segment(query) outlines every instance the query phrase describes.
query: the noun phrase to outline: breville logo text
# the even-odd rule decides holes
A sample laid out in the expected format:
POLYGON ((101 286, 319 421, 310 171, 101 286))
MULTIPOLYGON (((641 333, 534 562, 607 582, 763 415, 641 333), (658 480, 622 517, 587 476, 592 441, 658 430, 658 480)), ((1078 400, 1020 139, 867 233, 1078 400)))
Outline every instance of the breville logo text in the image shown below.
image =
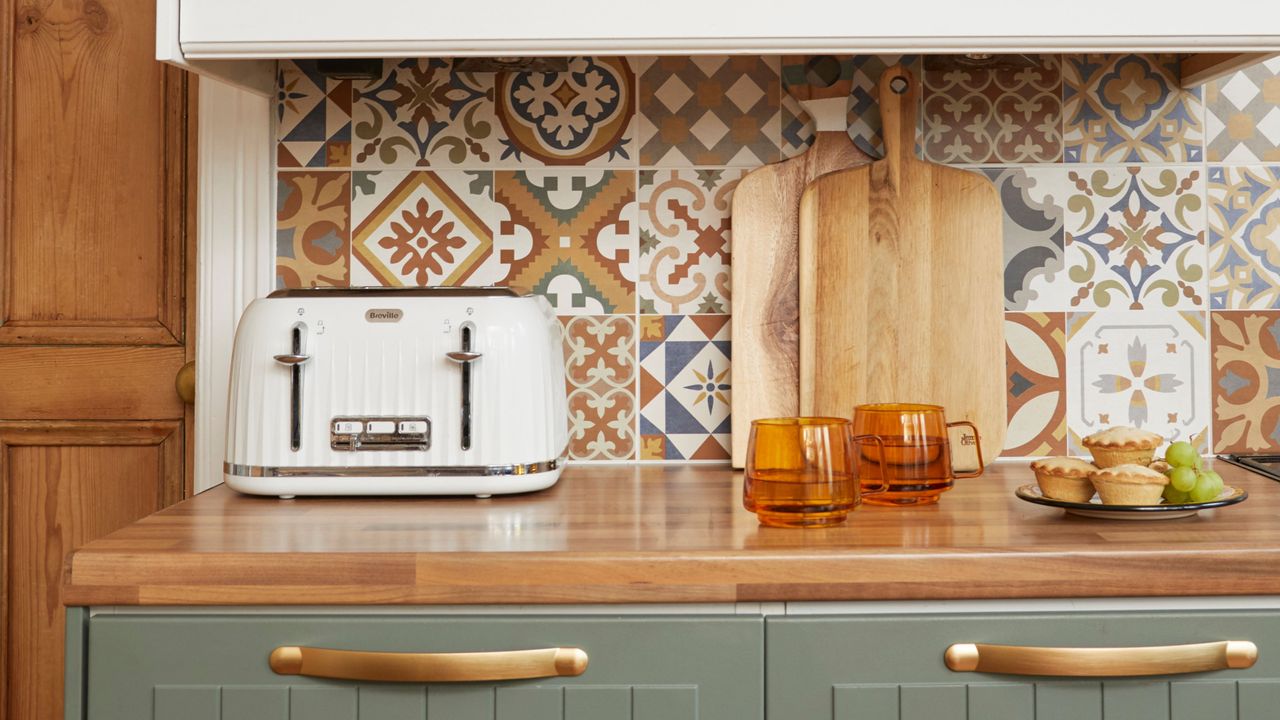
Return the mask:
POLYGON ((403 311, 399 309, 371 309, 366 311, 365 317, 368 322, 389 323, 398 322, 402 319, 403 311))

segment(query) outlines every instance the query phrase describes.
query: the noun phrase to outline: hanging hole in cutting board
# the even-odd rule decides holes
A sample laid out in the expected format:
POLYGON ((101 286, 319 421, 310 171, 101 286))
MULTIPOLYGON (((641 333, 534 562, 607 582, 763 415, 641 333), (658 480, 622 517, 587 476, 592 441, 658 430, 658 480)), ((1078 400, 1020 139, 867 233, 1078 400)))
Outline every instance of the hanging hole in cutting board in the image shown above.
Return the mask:
POLYGON ((840 80, 841 72, 840 61, 833 55, 817 55, 809 58, 805 65, 805 75, 806 83, 813 87, 825 88, 830 87, 840 80))
POLYGON ((901 95, 907 92, 909 88, 909 83, 906 78, 899 76, 891 79, 890 82, 890 89, 896 94, 901 95))

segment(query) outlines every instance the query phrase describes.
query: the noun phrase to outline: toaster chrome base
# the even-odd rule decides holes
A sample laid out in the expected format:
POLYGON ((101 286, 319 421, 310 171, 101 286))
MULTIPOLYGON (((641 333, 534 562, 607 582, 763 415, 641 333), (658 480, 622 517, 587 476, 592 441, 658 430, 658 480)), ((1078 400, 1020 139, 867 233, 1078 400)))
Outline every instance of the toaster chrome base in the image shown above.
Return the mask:
POLYGON ((548 488, 557 482, 566 464, 567 454, 549 461, 515 465, 473 466, 362 466, 340 467, 265 467, 224 463, 224 479, 228 486, 241 493, 257 495, 274 495, 282 497, 340 495, 469 495, 482 496, 530 492, 548 488))

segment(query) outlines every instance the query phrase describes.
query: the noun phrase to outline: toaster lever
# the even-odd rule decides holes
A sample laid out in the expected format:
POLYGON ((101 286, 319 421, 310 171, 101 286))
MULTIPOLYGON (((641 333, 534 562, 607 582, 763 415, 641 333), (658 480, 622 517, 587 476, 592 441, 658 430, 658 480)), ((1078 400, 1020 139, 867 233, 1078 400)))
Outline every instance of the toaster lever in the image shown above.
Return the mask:
POLYGON ((292 451, 297 452, 301 446, 302 399, 303 393, 302 365, 311 359, 306 352, 307 328, 305 323, 299 322, 293 325, 290 331, 290 344, 291 352, 274 356, 276 362, 288 367, 291 375, 290 402, 290 446, 292 451))
POLYGON ((300 354, 282 354, 274 356, 275 361, 282 364, 291 366, 304 363, 311 359, 312 356, 300 354))
POLYGON ((483 353, 466 351, 452 351, 447 353, 445 357, 457 363, 463 364, 472 362, 481 358, 483 353))

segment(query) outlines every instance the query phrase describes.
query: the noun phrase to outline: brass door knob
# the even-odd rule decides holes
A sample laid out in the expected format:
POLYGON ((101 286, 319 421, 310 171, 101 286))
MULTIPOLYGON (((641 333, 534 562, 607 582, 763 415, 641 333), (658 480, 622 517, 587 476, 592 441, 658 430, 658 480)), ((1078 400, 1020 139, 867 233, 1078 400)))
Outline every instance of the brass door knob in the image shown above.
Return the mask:
POLYGON ((175 390, 184 403, 193 405, 195 398, 196 374, 194 361, 185 363, 182 367, 176 374, 174 382, 175 390))

